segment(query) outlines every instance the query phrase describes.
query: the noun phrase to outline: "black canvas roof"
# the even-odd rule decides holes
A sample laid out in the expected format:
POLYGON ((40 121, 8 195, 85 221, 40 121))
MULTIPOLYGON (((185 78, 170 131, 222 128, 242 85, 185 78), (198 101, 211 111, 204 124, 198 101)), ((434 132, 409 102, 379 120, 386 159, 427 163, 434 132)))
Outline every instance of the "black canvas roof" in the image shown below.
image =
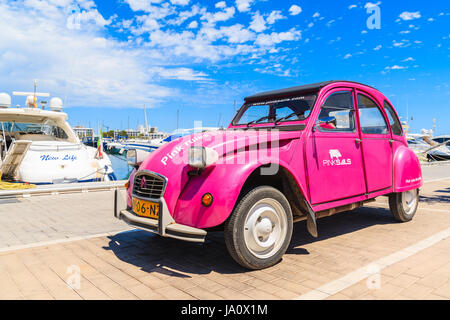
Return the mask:
POLYGON ((253 95, 245 98, 244 100, 247 102, 259 101, 267 99, 288 97, 293 95, 309 93, 318 91, 322 88, 329 84, 337 82, 347 82, 361 84, 359 83, 350 81, 340 80, 333 80, 329 81, 321 82, 306 85, 293 87, 277 90, 264 92, 253 95))

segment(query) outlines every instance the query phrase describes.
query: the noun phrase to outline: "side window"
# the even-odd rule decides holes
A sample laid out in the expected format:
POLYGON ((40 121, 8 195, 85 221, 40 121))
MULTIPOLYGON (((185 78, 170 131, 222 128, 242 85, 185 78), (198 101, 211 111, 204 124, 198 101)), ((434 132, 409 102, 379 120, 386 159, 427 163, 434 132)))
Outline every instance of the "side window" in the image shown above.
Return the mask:
POLYGON ((392 131, 394 135, 402 136, 403 134, 402 127, 400 122, 395 112, 394 111, 392 106, 386 101, 384 101, 384 107, 389 120, 392 131))
POLYGON ((361 131, 366 134, 388 134, 389 132, 387 124, 381 111, 375 102, 370 98, 362 94, 357 93, 360 122, 361 126, 361 131))
POLYGON ((331 94, 327 99, 321 108, 321 111, 319 115, 317 127, 319 131, 326 132, 354 132, 356 127, 355 124, 354 105, 351 91, 343 91, 331 94))

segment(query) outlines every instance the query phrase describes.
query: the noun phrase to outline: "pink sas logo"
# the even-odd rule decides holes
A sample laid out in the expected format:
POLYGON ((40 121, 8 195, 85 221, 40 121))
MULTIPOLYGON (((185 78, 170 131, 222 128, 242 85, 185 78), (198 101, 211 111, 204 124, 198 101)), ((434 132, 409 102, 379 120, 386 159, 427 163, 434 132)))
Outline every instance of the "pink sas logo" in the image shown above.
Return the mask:
POLYGON ((323 160, 323 166, 338 166, 351 165, 351 159, 340 159, 343 157, 338 149, 331 149, 330 151, 329 149, 330 160, 327 159, 323 160))

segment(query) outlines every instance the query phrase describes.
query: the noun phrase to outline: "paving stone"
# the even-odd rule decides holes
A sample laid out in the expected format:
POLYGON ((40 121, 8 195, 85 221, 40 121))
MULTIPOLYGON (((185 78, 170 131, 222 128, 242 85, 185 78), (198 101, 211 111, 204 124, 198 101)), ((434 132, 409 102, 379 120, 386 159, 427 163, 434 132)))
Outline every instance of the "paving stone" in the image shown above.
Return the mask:
MULTIPOLYGON (((94 194, 49 196, 21 199, 19 203, 0 203, 0 250, 0 299, 216 299, 295 299, 304 295, 317 299, 450 299, 450 238, 445 239, 414 254, 402 250, 450 227, 450 210, 438 202, 424 201, 412 222, 401 224, 395 222, 386 208, 386 198, 351 212, 345 212, 319 220, 319 237, 314 239, 307 234, 305 222, 295 224, 292 242, 283 260, 274 266, 265 270, 249 271, 240 267, 228 256, 221 232, 209 233, 207 243, 201 245, 164 238, 142 231, 118 232, 127 228, 123 223, 114 219, 111 214, 112 193, 99 192, 94 194), (41 246, 6 251, 6 246, 21 244, 33 245, 33 241, 50 240, 79 236, 81 240, 66 242, 54 242, 41 246), (71 265, 80 269, 81 288, 72 289, 67 286, 71 265), (388 266, 378 272, 379 278, 368 278, 374 261, 382 261, 381 266, 388 266), (83 239, 92 233, 108 233, 115 230, 117 234, 83 239), (85 205, 94 201, 99 205, 95 207, 85 205), (37 210, 43 214, 36 215, 37 210)), ((434 199, 445 186, 449 185, 450 181, 425 184, 421 191, 422 199, 434 199)))

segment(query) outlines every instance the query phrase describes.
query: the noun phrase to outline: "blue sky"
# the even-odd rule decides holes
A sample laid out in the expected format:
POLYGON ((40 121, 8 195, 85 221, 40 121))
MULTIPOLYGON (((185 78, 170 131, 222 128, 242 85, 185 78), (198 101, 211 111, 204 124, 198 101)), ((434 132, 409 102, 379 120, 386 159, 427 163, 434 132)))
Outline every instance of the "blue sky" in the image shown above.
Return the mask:
MULTIPOLYGON (((138 123, 144 124, 143 104, 147 106, 150 124, 168 132, 175 130, 177 109, 180 115, 179 127, 193 127, 195 120, 202 120, 204 126, 228 125, 234 113, 234 101, 240 106, 244 97, 262 91, 334 79, 354 80, 374 86, 387 95, 403 118, 412 116, 411 131, 417 132, 422 128, 431 128, 436 117, 437 134, 450 133, 450 61, 449 57, 450 13, 448 1, 304 1, 228 0, 224 1, 168 0, 0 0, 0 91, 5 92, 32 90, 33 79, 38 79, 38 90, 63 98, 71 124, 97 127, 98 122, 109 128, 136 128, 138 123), (369 29, 366 23, 376 5, 380 10, 380 29, 369 29)), ((22 98, 14 98, 13 104, 23 104, 22 98)))

